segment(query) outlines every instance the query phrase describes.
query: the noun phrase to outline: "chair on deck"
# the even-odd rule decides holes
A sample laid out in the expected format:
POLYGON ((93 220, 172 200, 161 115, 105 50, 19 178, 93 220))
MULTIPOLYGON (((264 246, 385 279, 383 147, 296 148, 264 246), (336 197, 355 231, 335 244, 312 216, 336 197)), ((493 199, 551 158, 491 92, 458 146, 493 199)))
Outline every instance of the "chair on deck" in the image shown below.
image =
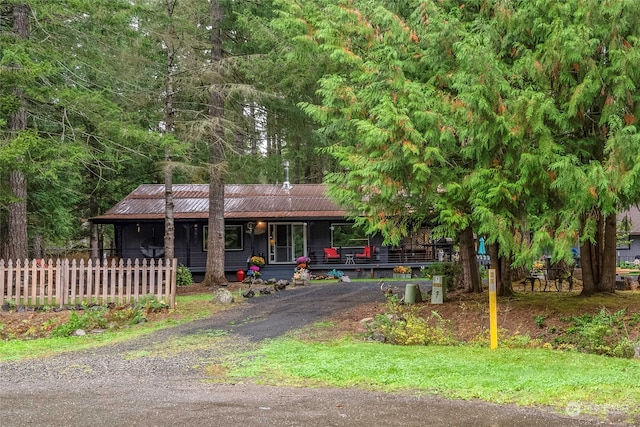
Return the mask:
POLYGON ((371 261, 372 255, 372 254, 375 250, 375 246, 365 246, 362 253, 356 253, 355 255, 355 260, 371 261))
POLYGON ((331 248, 324 248, 324 259, 325 263, 332 262, 339 262, 341 257, 337 250, 335 248, 329 247, 331 248))

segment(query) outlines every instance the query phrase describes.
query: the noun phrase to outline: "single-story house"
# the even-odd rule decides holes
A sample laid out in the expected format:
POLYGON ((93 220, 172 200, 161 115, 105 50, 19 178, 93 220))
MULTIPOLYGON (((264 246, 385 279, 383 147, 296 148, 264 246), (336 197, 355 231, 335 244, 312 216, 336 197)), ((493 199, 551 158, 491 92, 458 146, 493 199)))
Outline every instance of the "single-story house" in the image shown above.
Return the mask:
MULTIPOLYGON (((262 269, 263 278, 290 279, 299 256, 309 256, 312 273, 320 274, 335 268, 349 275, 369 275, 375 272, 377 277, 391 276, 393 267, 400 264, 418 267, 431 262, 450 258, 452 253, 452 241, 431 241, 429 228, 421 229, 398 247, 383 246, 381 235, 367 236, 344 217, 346 212, 325 195, 325 185, 307 184, 285 185, 232 185, 225 185, 224 215, 225 219, 225 271, 228 278, 234 281, 238 270, 247 270, 249 258, 253 255, 262 255, 267 263, 262 269)), ((91 218, 92 223, 113 226, 114 248, 109 248, 111 256, 124 259, 159 258, 164 255, 164 238, 165 190, 162 184, 145 184, 137 188, 103 215, 91 218)), ((179 263, 189 268, 196 278, 202 277, 206 267, 208 202, 209 185, 205 184, 175 184, 173 188, 175 237, 174 251, 179 263)))

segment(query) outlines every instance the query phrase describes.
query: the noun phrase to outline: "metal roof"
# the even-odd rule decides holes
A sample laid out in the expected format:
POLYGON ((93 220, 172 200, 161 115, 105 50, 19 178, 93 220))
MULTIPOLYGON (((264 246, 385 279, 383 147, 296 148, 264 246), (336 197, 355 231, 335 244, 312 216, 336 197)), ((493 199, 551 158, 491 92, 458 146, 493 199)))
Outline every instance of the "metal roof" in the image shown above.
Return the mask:
MULTIPOLYGON (((224 219, 270 219, 303 218, 344 218, 346 212, 325 195, 326 186, 317 184, 298 184, 286 189, 281 185, 225 185, 224 219)), ((103 215, 91 218, 93 223, 109 223, 122 220, 163 220, 165 204, 164 184, 145 184, 137 188, 103 215)), ((209 184, 173 184, 174 219, 208 219, 208 204, 209 184)))

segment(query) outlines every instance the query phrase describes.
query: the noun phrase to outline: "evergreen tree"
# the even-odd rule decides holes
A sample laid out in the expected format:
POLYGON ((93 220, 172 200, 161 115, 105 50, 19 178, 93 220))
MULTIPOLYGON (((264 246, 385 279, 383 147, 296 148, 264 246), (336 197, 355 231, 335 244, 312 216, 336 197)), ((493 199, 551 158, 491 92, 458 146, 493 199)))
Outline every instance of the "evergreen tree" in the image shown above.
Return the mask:
MULTIPOLYGON (((314 30, 311 38, 338 65, 320 80, 322 103, 305 103, 305 110, 323 124, 323 136, 335 143, 326 150, 339 161, 343 171, 327 176, 335 198, 353 207, 354 218, 372 231, 382 231, 388 243, 397 243, 409 225, 433 217, 438 221, 437 233, 459 235, 466 275, 475 279, 471 229, 486 235, 499 273, 499 294, 511 293, 509 270, 514 266, 525 265, 546 252, 555 261, 570 259, 571 247, 580 238, 585 294, 613 289, 615 266, 615 213, 638 201, 638 151, 635 89, 639 76, 632 64, 637 55, 638 7, 634 2, 569 1, 560 3, 512 1, 504 2, 409 1, 392 3, 372 0, 303 2, 290 0, 286 10, 314 30)), ((472 280, 466 287, 476 289, 472 280)))
POLYGON ((638 21, 640 17, 640 6, 637 2, 617 1, 604 3, 596 1, 571 1, 551 4, 537 2, 515 2, 508 12, 510 34, 506 42, 513 51, 514 73, 522 75, 522 86, 520 131, 535 143, 546 174, 545 185, 553 192, 546 201, 544 214, 541 218, 546 226, 537 230, 533 240, 546 244, 553 242, 554 258, 568 257, 569 249, 579 237, 583 277, 583 294, 614 291, 616 258, 616 213, 637 203, 640 196, 638 184, 639 137, 636 123, 638 98, 636 88, 640 82, 640 75, 634 63, 640 53, 638 21))
POLYGON ((456 103, 446 80, 454 64, 446 50, 439 52, 438 47, 453 43, 459 30, 454 24, 438 33, 432 28, 424 29, 419 2, 413 4, 366 1, 342 3, 318 1, 314 10, 305 2, 306 11, 299 2, 289 10, 305 13, 304 18, 309 20, 313 39, 333 62, 333 69, 320 80, 322 100, 319 104, 303 103, 305 110, 324 125, 323 136, 333 143, 325 150, 339 161, 341 171, 327 175, 333 197, 351 209, 352 218, 370 232, 382 231, 387 244, 398 244, 412 228, 435 220, 441 225, 434 230, 442 236, 458 235, 465 248, 463 262, 467 269, 466 285, 469 290, 479 289, 479 279, 474 251, 465 251, 473 246, 471 210, 461 186, 448 188, 450 184, 458 183, 472 164, 460 155, 462 142, 455 131, 454 122, 449 111, 456 103))
MULTIPOLYGON (((136 73, 134 48, 142 38, 135 28, 135 14, 130 2, 54 2, 34 0, 29 3, 30 38, 17 40, 5 31, 11 20, 5 18, 13 3, 2 3, 2 52, 0 73, 2 104, 1 117, 5 119, 16 111, 15 94, 6 89, 11 86, 22 91, 26 113, 26 129, 11 136, 8 125, 3 130, 4 143, 0 146, 2 170, 19 169, 23 171, 29 192, 25 200, 29 208, 28 219, 29 236, 35 243, 34 254, 40 254, 40 241, 45 245, 66 244, 82 232, 81 219, 101 213, 131 190, 140 178, 154 174, 153 167, 153 149, 146 149, 157 142, 157 136, 144 126, 144 114, 135 107, 136 73), (8 64, 20 64, 21 72, 17 71, 8 64)), ((15 198, 5 196, 0 203, 7 207, 15 198)), ((0 221, 4 230, 8 223, 0 221)))

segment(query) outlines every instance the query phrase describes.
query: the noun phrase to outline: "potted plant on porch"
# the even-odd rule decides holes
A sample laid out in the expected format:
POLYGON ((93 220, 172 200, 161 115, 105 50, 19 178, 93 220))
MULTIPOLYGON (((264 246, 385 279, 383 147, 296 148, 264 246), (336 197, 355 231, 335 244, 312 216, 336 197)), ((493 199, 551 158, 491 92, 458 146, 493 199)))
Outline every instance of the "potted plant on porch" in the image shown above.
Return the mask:
POLYGON ((294 274, 292 280, 295 285, 305 285, 310 278, 310 267, 309 269, 310 258, 305 256, 297 257, 296 261, 297 265, 294 271, 294 274))
POLYGON ((254 255, 247 260, 249 265, 245 278, 246 277, 252 281, 259 279, 260 273, 261 268, 266 264, 264 257, 254 255))

